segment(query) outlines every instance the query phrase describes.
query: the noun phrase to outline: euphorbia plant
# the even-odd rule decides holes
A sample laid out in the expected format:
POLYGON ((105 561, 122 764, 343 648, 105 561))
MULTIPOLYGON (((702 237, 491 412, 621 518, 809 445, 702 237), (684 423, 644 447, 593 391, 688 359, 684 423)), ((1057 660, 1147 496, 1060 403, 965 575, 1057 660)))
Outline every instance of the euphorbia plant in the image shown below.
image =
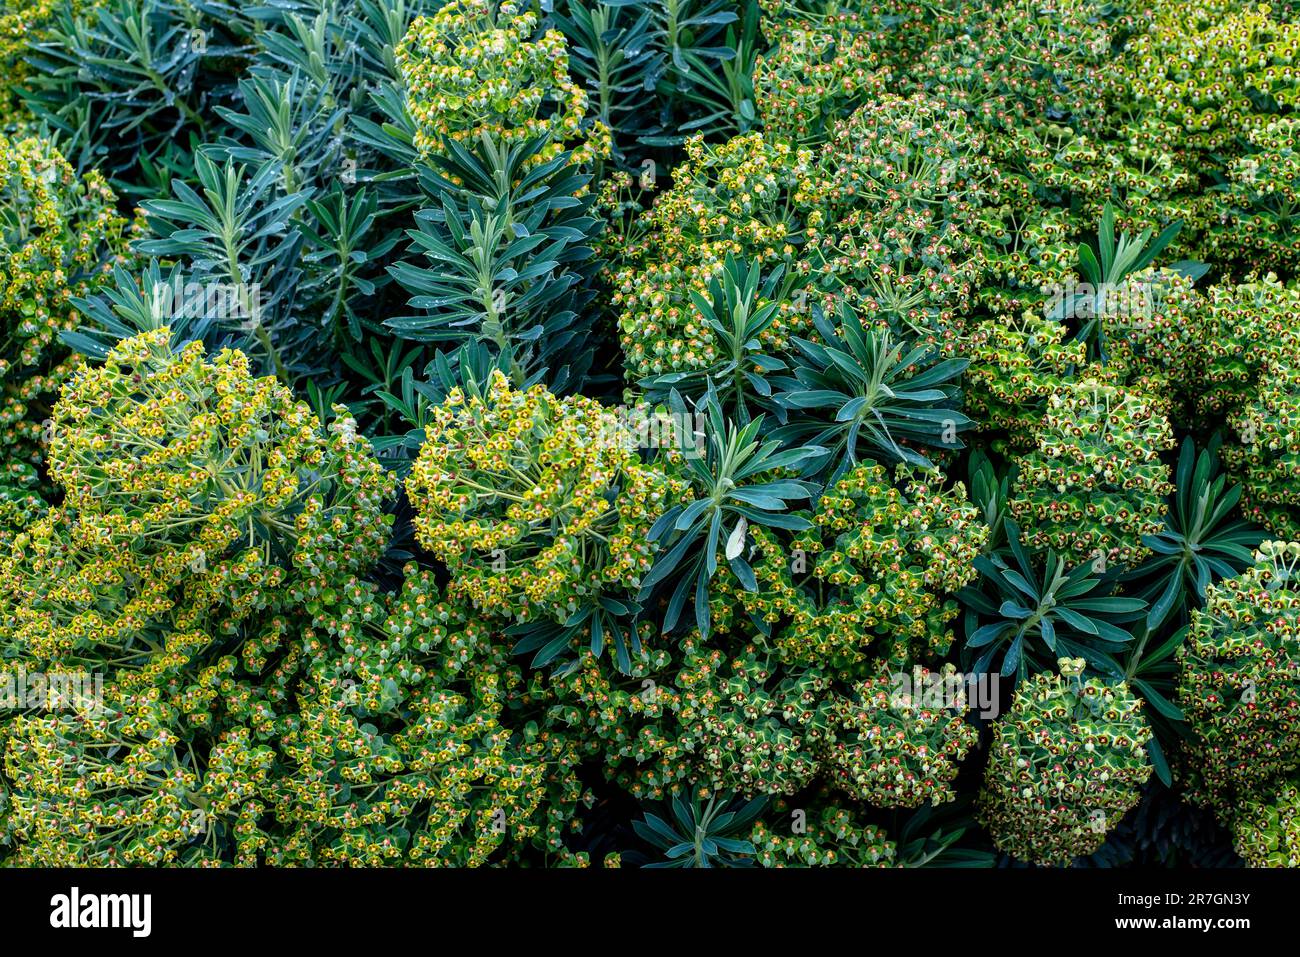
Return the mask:
MULTIPOLYGON (((716 395, 711 390, 706 399, 703 455, 680 453, 682 474, 691 482, 692 499, 668 507, 649 530, 648 541, 658 543, 662 552, 641 582, 642 598, 673 583, 663 624, 669 632, 676 626, 686 602, 693 599, 696 625, 706 637, 710 631, 709 586, 721 562, 726 562, 747 590, 756 590, 758 584, 745 556, 749 524, 797 531, 809 527, 808 519, 787 513, 790 503, 809 500, 818 487, 796 478, 777 478, 782 470, 794 470, 827 451, 814 445, 782 450, 779 440, 760 441, 766 419, 761 415, 742 427, 726 420, 716 395)), ((680 417, 685 415, 685 403, 677 396, 673 401, 680 417)))

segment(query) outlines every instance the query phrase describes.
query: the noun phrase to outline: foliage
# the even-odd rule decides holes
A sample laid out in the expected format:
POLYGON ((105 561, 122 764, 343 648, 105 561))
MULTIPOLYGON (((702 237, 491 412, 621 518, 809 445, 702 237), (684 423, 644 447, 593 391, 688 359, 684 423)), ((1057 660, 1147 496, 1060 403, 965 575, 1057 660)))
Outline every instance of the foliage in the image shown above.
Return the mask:
POLYGON ((777 320, 790 281, 779 264, 764 279, 760 263, 746 264, 728 256, 721 274, 709 280, 707 297, 692 289, 690 297, 712 346, 713 363, 704 368, 649 377, 639 383, 648 401, 663 401, 675 390, 698 407, 711 389, 721 403, 743 424, 751 418, 751 407, 766 408, 780 416, 780 406, 772 397, 770 374, 788 368, 784 361, 768 353, 762 338, 777 320))
POLYGON ((1296 237, 1296 3, 739 0, 43 0, 0 11, 0 691, 26 695, 0 717, 0 864, 226 866, 1159 866, 1294 865, 1295 762, 1291 584, 1300 534, 1300 276, 1296 237))
POLYGON ((757 589, 754 573, 744 555, 749 526, 797 530, 810 527, 807 519, 786 513, 789 502, 809 499, 815 488, 811 483, 774 477, 782 470, 795 469, 826 450, 811 445, 781 452, 779 440, 760 441, 765 419, 761 416, 742 427, 725 420, 715 397, 711 395, 705 410, 704 454, 678 453, 684 461, 680 471, 690 484, 691 496, 687 502, 670 503, 649 531, 648 540, 658 545, 661 553, 641 583, 642 598, 648 598, 656 591, 664 595, 673 583, 664 620, 665 631, 674 630, 687 600, 693 601, 695 625, 706 638, 710 631, 709 584, 724 561, 749 592, 757 589))
POLYGON ((1263 536, 1254 526, 1232 514, 1242 492, 1239 486, 1228 484, 1228 477, 1219 473, 1218 451, 1221 444, 1217 437, 1199 454, 1190 438, 1183 441, 1174 482, 1175 487, 1162 531, 1143 539, 1154 554, 1131 574, 1144 582, 1139 594, 1150 602, 1149 622, 1153 627, 1161 624, 1177 609, 1187 609, 1205 601, 1207 587, 1217 579, 1234 577, 1253 564, 1252 550, 1263 536))
POLYGON ((1044 553, 1040 572, 1023 545, 1020 527, 1007 519, 1005 529, 1006 548, 1013 563, 998 553, 976 557, 973 565, 980 574, 979 586, 965 589, 958 595, 967 606, 965 648, 974 658, 974 671, 982 673, 990 670, 997 655, 1002 654, 1001 675, 1024 677, 1031 668, 1041 668, 1055 657, 1070 656, 1087 660, 1102 651, 1118 651, 1134 637, 1124 626, 1143 617, 1147 603, 1141 599, 1112 596, 1113 578, 1099 576, 1095 562, 1083 562, 1070 567, 1065 559, 1050 549, 1044 553))
POLYGON ((403 259, 388 268, 394 279, 413 296, 407 302, 417 313, 384 321, 398 336, 417 341, 482 341, 510 359, 512 377, 517 384, 546 375, 560 390, 580 384, 591 361, 581 352, 588 334, 577 312, 582 304, 583 262, 590 256, 597 223, 585 213, 588 199, 578 199, 588 179, 565 152, 539 165, 535 161, 546 152, 544 139, 512 146, 485 135, 469 149, 449 143, 449 157, 439 159, 440 172, 422 171, 419 179, 435 202, 416 213, 408 250, 420 260, 403 259))
POLYGON ((816 340, 792 338, 799 355, 791 360, 792 375, 771 377, 777 391, 773 401, 794 420, 774 431, 773 436, 792 445, 810 444, 829 449, 831 454, 814 460, 804 471, 807 476, 826 474, 831 485, 866 458, 932 468, 932 464, 917 447, 935 447, 951 451, 962 447, 957 433, 971 425, 970 420, 955 408, 961 398, 954 382, 966 367, 966 359, 940 359, 933 348, 923 342, 910 346, 887 328, 865 326, 857 314, 841 302, 834 323, 816 306, 812 307, 816 340))
POLYGON ((749 840, 734 835, 745 833, 745 829, 764 808, 767 798, 758 798, 745 802, 718 795, 711 795, 706 802, 697 797, 692 803, 680 797, 671 802, 671 816, 667 819, 647 810, 643 820, 632 822, 637 835, 664 853, 664 860, 648 865, 652 867, 686 867, 751 866, 755 848, 749 840))

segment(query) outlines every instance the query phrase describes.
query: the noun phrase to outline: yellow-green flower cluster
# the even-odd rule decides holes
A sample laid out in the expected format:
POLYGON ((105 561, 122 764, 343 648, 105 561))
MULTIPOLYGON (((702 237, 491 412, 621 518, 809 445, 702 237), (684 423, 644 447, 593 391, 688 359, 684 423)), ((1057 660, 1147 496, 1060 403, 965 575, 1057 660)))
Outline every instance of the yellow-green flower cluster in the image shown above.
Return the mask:
POLYGON ((829 33, 845 30, 869 38, 871 54, 885 62, 897 65, 911 64, 932 41, 941 12, 930 4, 915 2, 881 2, 877 0, 758 0, 761 16, 760 21, 765 37, 775 42, 789 31, 805 29, 829 33))
POLYGON ((394 486, 348 418, 335 423, 327 437, 311 410, 270 379, 251 379, 243 354, 227 351, 208 363, 198 342, 173 355, 166 328, 127 340, 111 352, 103 366, 85 370, 65 388, 55 412, 50 474, 64 492, 64 504, 16 536, 1 567, 7 581, 0 626, 23 653, 54 660, 89 649, 131 642, 137 633, 176 608, 178 627, 191 628, 200 610, 221 607, 238 617, 315 595, 332 578, 371 566, 386 546, 391 518, 383 513, 394 486))
POLYGON ((47 505, 38 493, 41 485, 41 478, 36 468, 29 463, 15 462, 3 467, 3 473, 0 477, 0 540, 8 540, 43 514, 47 505))
POLYGON ((1300 117, 1288 116, 1270 119, 1266 124, 1245 132, 1246 153, 1232 161, 1227 168, 1227 201, 1231 208, 1207 237, 1206 254, 1215 261, 1239 260, 1258 268, 1281 269, 1294 273, 1300 262, 1300 233, 1295 219, 1300 212, 1300 153, 1297 149, 1300 132, 1300 117))
POLYGON ((498 631, 440 596, 432 572, 409 565, 402 591, 389 597, 355 580, 340 591, 335 604, 316 615, 303 640, 310 663, 298 720, 284 747, 292 767, 277 784, 275 817, 286 826, 267 847, 267 860, 279 864, 474 866, 513 858, 533 844, 561 856, 577 809, 591 800, 573 773, 581 755, 569 739, 514 719, 511 710, 523 698, 524 677, 498 631))
POLYGON ((1166 497, 1172 490, 1169 469, 1159 456, 1175 444, 1169 423, 1146 395, 1088 377, 1050 396, 1043 424, 1037 432, 1037 449, 1016 458, 1018 473, 1008 505, 1023 529, 1027 540, 1036 548, 1050 548, 1099 563, 1129 564, 1146 553, 1141 537, 1161 531, 1166 497))
POLYGON ((1242 444, 1225 447, 1223 459, 1228 468, 1239 476, 1243 486, 1242 507, 1246 515, 1278 534, 1292 538, 1300 538, 1300 526, 1296 510, 1300 503, 1300 413, 1300 363, 1292 362, 1267 371, 1243 411, 1228 420, 1242 444))
POLYGON ((50 472, 66 493, 63 504, 27 527, 0 552, 0 655, 7 678, 18 670, 78 672, 98 681, 103 697, 72 709, 39 708, 21 713, 4 724, 7 808, 0 826, 20 863, 32 865, 184 864, 257 864, 270 840, 264 817, 272 802, 278 744, 296 722, 294 690, 304 659, 297 629, 307 605, 329 599, 352 572, 368 569, 390 537, 384 507, 394 487, 349 418, 337 421, 327 436, 312 412, 271 379, 251 379, 243 355, 227 351, 206 362, 197 343, 173 354, 166 328, 121 342, 101 367, 85 370, 66 386, 56 410, 50 472))
POLYGON ((92 171, 80 177, 50 141, 37 137, 13 139, 0 134, 0 344, 0 485, 6 484, 5 470, 20 464, 41 465, 48 437, 45 423, 58 390, 81 363, 58 342, 59 333, 72 328, 79 322, 71 300, 88 292, 125 250, 124 219, 116 213, 116 198, 100 174, 92 171))
POLYGON ((1186 644, 1179 650, 1180 674, 1177 699, 1195 738, 1199 784, 1194 793, 1229 821, 1246 798, 1265 800, 1286 783, 1296 768, 1300 747, 1300 590, 1296 584, 1300 559, 1300 543, 1273 541, 1261 544, 1254 565, 1241 575, 1208 586, 1205 609, 1194 609, 1186 644))
POLYGON ((115 212, 116 199, 101 175, 93 171, 80 178, 51 142, 35 136, 16 140, 0 135, 0 206, 3 210, 3 269, 0 273, 0 307, 5 317, 5 334, 13 340, 0 361, 0 375, 17 365, 34 366, 71 321, 70 299, 77 294, 77 284, 102 271, 120 239, 126 221, 115 212))
POLYGON ((873 641, 884 639, 887 659, 898 663, 946 653, 953 639, 949 625, 959 609, 951 595, 976 577, 972 564, 989 535, 960 483, 949 490, 939 490, 928 476, 899 472, 905 487, 897 489, 882 466, 872 465, 855 468, 824 494, 813 517, 813 529, 796 536, 788 553, 754 533, 764 557, 754 567, 761 584, 757 593, 738 593, 751 617, 773 624, 784 623, 774 634, 774 645, 788 660, 850 669, 864 660, 873 641))
POLYGON ((1240 284, 1218 284, 1206 290, 1198 322, 1201 358, 1196 364, 1196 375, 1200 385, 1195 401, 1195 411, 1204 424, 1212 426, 1240 415, 1256 393, 1256 387, 1262 377, 1271 377, 1300 362, 1300 330, 1296 329, 1293 317, 1300 312, 1300 290, 1282 283, 1271 273, 1263 277, 1252 275, 1240 284))
POLYGON ((1060 659, 1060 674, 1040 673, 1018 685, 1010 711, 997 721, 979 804, 979 818, 1000 850, 1028 862, 1066 866, 1076 857, 1093 853, 1104 843, 1107 833, 1136 803, 1152 768, 1145 749, 1152 732, 1142 714, 1142 702, 1124 684, 1083 677, 1084 659, 1060 659))
POLYGON ((493 0, 452 0, 434 14, 415 18, 394 54, 406 86, 407 105, 415 125, 415 147, 425 155, 443 152, 443 138, 473 142, 485 135, 510 143, 546 136, 551 140, 533 161, 543 162, 572 147, 574 163, 610 154, 610 131, 599 122, 587 119, 587 95, 568 73, 568 53, 564 36, 555 28, 539 32, 539 16, 527 3, 493 0))
POLYGON ((889 76, 878 48, 877 34, 855 17, 843 15, 818 25, 795 23, 782 25, 773 48, 757 60, 754 75, 755 101, 767 136, 809 145, 824 141, 835 121, 844 117, 865 100, 879 98, 885 91, 889 76))
POLYGON ((1087 0, 1024 4, 984 0, 945 7, 934 42, 909 73, 906 88, 917 89, 966 115, 983 132, 984 157, 991 162, 978 223, 970 231, 985 273, 977 299, 998 316, 1014 317, 1033 304, 1040 289, 1073 263, 1079 240, 1092 231, 1105 201, 1133 199, 1131 213, 1149 209, 1163 226, 1168 220, 1164 194, 1183 180, 1151 159, 1138 157, 1149 131, 1116 135, 1101 92, 1115 37, 1130 25, 1110 6, 1087 0))
POLYGON ((452 577, 450 596, 468 601, 483 614, 523 622, 541 619, 561 623, 605 592, 633 593, 653 562, 654 548, 646 538, 651 524, 682 491, 681 485, 640 461, 615 413, 582 396, 558 398, 541 386, 515 390, 501 371, 494 371, 485 391, 455 389, 431 415, 424 444, 410 474, 406 489, 416 509, 417 540, 448 567, 452 577))
MULTIPOLYGON (((673 169, 673 184, 637 221, 636 228, 644 238, 637 248, 628 250, 627 265, 616 274, 611 302, 619 311, 618 323, 629 376, 637 377, 706 368, 718 359, 714 338, 689 297, 693 291, 707 297, 708 282, 722 273, 728 255, 769 268, 795 263, 797 236, 803 228, 802 210, 811 197, 804 194, 812 163, 812 151, 749 133, 712 147, 697 136, 687 141, 685 159, 673 169)), ((792 302, 781 303, 777 316, 759 338, 771 352, 784 350, 791 335, 800 333, 811 324, 807 311, 792 302)))
MULTIPOLYGON (((258 823, 263 812, 274 755, 270 747, 252 742, 247 728, 235 727, 200 743, 178 733, 164 703, 143 696, 107 691, 103 716, 34 715, 17 717, 9 725, 4 760, 10 805, 2 831, 15 848, 13 862, 21 866, 86 866, 254 864, 261 833, 258 823), (201 766, 195 759, 196 744, 204 750, 201 766)), ((158 677, 175 680, 176 674, 167 668, 158 677)))
POLYGON ((1181 132, 1177 124, 1159 114, 1139 111, 1132 115, 1112 114, 1103 133, 1070 135, 1063 148, 1029 163, 1029 180, 1052 193, 1058 192, 1079 206, 1072 216, 1082 234, 1092 234, 1108 201, 1115 207, 1117 228, 1134 236, 1149 228, 1154 235, 1176 220, 1182 224, 1179 234, 1163 255, 1164 261, 1174 261, 1201 252, 1203 239, 1215 216, 1213 194, 1201 188, 1201 165, 1188 166, 1189 158, 1179 147, 1181 132))
POLYGON ((1026 311, 1042 310, 1045 290, 1068 274, 1078 255, 1076 223, 1066 210, 1042 206, 1034 197, 1034 189, 1026 188, 1024 197, 1008 200, 995 172, 989 198, 970 229, 980 239, 981 283, 974 295, 975 303, 1002 321, 1013 322, 1026 311))
POLYGON ((1045 318, 1041 311, 1027 310, 1022 315, 981 322, 973 327, 962 347, 969 361, 964 380, 964 397, 968 411, 981 430, 1005 432, 1003 443, 1013 449, 1028 449, 1035 445, 1046 414, 1047 403, 1051 396, 1065 389, 1073 371, 1086 365, 1086 344, 1081 341, 1065 341, 1068 329, 1061 323, 1045 318))
MULTIPOLYGON (((61 0, 0 0, 0 65, 3 69, 3 75, 0 79, 0 113, 8 122, 16 112, 16 93, 30 73, 30 67, 26 59, 36 45, 48 37, 64 4, 61 0)), ((68 4, 74 13, 81 13, 94 1, 73 0, 68 4)))
POLYGON ((1290 193, 1294 193, 1293 123, 1289 116, 1300 100, 1300 70, 1295 63, 1300 46, 1300 27, 1289 16, 1262 3, 1212 2, 1192 6, 1173 0, 1158 0, 1148 9, 1141 27, 1105 78, 1116 114, 1131 117, 1121 128, 1125 136, 1131 126, 1158 132, 1150 145, 1170 166, 1192 171, 1197 179, 1169 205, 1165 216, 1186 222, 1180 251, 1219 265, 1227 274, 1298 263, 1296 241, 1290 234, 1290 193))
POLYGON ((704 647, 693 634, 680 642, 680 658, 657 646, 625 676, 609 674, 589 656, 575 673, 550 678, 549 687, 538 677, 532 682, 532 698, 555 695, 544 726, 574 737, 603 767, 606 776, 638 799, 660 799, 690 789, 790 795, 807 785, 820 769, 819 744, 826 729, 822 711, 829 680, 817 670, 790 672, 773 667, 756 644, 744 645, 730 660, 718 648, 704 647))
POLYGON ((1093 121, 1101 110, 1096 83, 1108 61, 1111 44, 1111 26, 1098 16, 1094 0, 1062 0, 1049 4, 1009 4, 994 0, 980 0, 951 7, 939 26, 937 38, 911 71, 913 84, 961 111, 989 130, 1032 127, 1061 117, 1076 123, 1093 121))
POLYGON ((1268 800, 1247 800, 1242 803, 1233 828, 1233 848, 1252 867, 1292 868, 1300 867, 1300 790, 1293 783, 1268 800))
POLYGON ((817 670, 793 671, 772 667, 755 646, 747 646, 729 662, 728 673, 717 683, 718 706, 700 715, 698 752, 704 779, 712 790, 757 794, 792 794, 807 786, 819 769, 819 745, 826 732, 824 709, 829 679, 817 670))
POLYGON ((1300 73, 1295 63, 1300 50, 1300 24, 1275 18, 1267 5, 1243 3, 1189 5, 1175 0, 1157 0, 1152 5, 1152 20, 1144 31, 1130 40, 1115 81, 1123 86, 1136 103, 1183 126, 1186 148, 1210 152, 1231 145, 1236 137, 1269 124, 1268 114, 1256 104, 1271 101, 1281 108, 1294 108, 1300 100, 1300 73))
POLYGON ((660 645, 649 649, 642 659, 634 659, 626 676, 610 670, 589 653, 581 659, 578 669, 547 678, 540 672, 534 673, 529 690, 530 699, 550 701, 545 723, 554 733, 571 736, 589 757, 597 758, 606 778, 639 800, 660 800, 691 785, 700 714, 716 707, 719 699, 714 676, 723 663, 720 651, 699 649, 695 641, 689 637, 682 642, 682 657, 675 672, 671 653, 660 645))
POLYGON ((65 491, 65 511, 95 529, 96 543, 109 548, 143 543, 184 553, 189 563, 215 573, 206 579, 214 602, 261 604, 263 585, 274 585, 289 568, 305 578, 345 574, 371 566, 387 546, 392 517, 383 511, 395 488, 351 418, 340 417, 325 431, 312 409, 271 377, 252 378, 248 357, 229 348, 207 360, 201 343, 192 342, 176 353, 170 347, 170 330, 165 327, 121 342, 100 366, 84 370, 64 388, 53 419, 49 474, 65 491))
POLYGON ((884 868, 895 866, 897 848, 882 829, 873 824, 860 822, 851 810, 832 803, 816 808, 794 808, 786 798, 773 801, 768 817, 772 823, 756 821, 749 838, 755 848, 757 864, 766 868, 847 866, 884 868))
MULTIPOLYGON (((945 795, 956 765, 974 742, 974 731, 952 712, 894 701, 876 702, 875 685, 851 698, 832 691, 828 673, 818 669, 782 669, 756 644, 748 644, 730 658, 692 636, 681 641, 679 658, 658 646, 627 675, 611 675, 590 655, 579 670, 545 679, 534 676, 527 700, 551 700, 543 727, 573 739, 588 757, 600 763, 607 778, 639 799, 658 799, 688 791, 738 791, 748 795, 794 795, 816 781, 858 797, 869 790, 885 806, 910 806, 945 795)), ((798 841, 780 853, 796 856, 798 841)), ((888 691, 888 675, 880 686, 888 691)))
POLYGON ((659 646, 625 676, 608 674, 590 656, 579 670, 545 680, 535 676, 528 697, 534 701, 555 697, 543 726, 578 741, 588 757, 598 760, 608 778, 639 799, 659 799, 686 791, 737 791, 749 795, 793 795, 817 781, 857 797, 869 792, 883 805, 910 806, 945 795, 956 765, 972 744, 974 731, 956 714, 926 707, 924 702, 878 701, 876 691, 887 688, 889 677, 859 687, 851 698, 831 689, 830 673, 820 669, 780 668, 758 643, 747 644, 731 657, 691 636, 680 644, 680 659, 659 646))
POLYGON ((961 114, 932 99, 883 94, 836 126, 821 156, 810 190, 816 203, 808 215, 807 254, 819 287, 852 303, 863 314, 877 317, 901 334, 916 334, 952 348, 978 271, 968 228, 980 199, 980 182, 985 176, 979 155, 980 137, 961 114))
POLYGON ((1204 300, 1186 276, 1168 269, 1146 269, 1125 279, 1118 287, 1107 292, 1105 302, 1097 316, 1103 338, 1107 370, 1127 385, 1151 396, 1171 402, 1175 396, 1185 404, 1203 388, 1198 373, 1201 365, 1200 318, 1204 300))
POLYGON ((910 682, 919 677, 919 685, 902 685, 890 667, 882 667, 874 677, 854 684, 852 696, 836 696, 829 712, 833 741, 826 749, 824 763, 829 780, 840 790, 857 800, 879 807, 917 807, 923 804, 937 805, 956 798, 953 785, 960 763, 978 740, 978 731, 965 720, 965 692, 951 663, 934 675, 922 668, 902 673, 910 682), (936 686, 941 689, 955 688, 957 693, 951 702, 928 701, 929 689, 936 686))
POLYGON ((1212 287, 1203 324, 1206 387, 1198 409, 1211 424, 1226 420, 1238 441, 1224 447, 1223 461, 1243 485, 1243 508, 1247 515, 1282 537, 1300 538, 1300 525, 1295 510, 1300 501, 1295 485, 1300 475, 1300 457, 1297 453, 1297 416, 1300 412, 1300 335, 1293 319, 1300 306, 1300 288, 1281 285, 1271 273, 1262 280, 1252 275, 1242 285, 1212 287))

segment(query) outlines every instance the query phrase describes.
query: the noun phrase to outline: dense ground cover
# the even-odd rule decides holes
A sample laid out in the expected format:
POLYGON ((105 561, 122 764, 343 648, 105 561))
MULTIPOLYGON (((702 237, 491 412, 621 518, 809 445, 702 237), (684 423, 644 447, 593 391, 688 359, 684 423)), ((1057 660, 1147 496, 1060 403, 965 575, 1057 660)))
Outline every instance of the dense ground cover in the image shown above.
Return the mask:
POLYGON ((39 0, 3 0, 0 9, 0 785, 0 860, 10 865, 1051 866, 1293 866, 1300 858, 1300 26, 1293 3, 1061 0, 874 3, 863 0, 39 0))

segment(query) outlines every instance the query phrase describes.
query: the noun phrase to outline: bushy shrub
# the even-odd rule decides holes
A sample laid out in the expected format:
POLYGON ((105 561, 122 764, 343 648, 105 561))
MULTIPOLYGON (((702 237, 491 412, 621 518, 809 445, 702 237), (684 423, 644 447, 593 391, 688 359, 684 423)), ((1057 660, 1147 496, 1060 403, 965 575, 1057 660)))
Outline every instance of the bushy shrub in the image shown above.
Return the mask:
POLYGON ((1296 24, 1275 17, 1266 4, 1220 4, 1194 8, 1167 0, 1154 4, 1151 23, 1128 42, 1124 80, 1137 103, 1171 117, 1183 127, 1183 148, 1210 152, 1232 143, 1235 136, 1268 125, 1267 110, 1256 105, 1262 103, 1285 109, 1296 105, 1296 79, 1290 66, 1300 43, 1296 24))
POLYGON ((1017 689, 1010 711, 997 721, 980 799, 980 817, 1000 849, 1018 858, 1040 864, 1066 865, 1074 858, 1094 852, 1104 841, 1107 833, 1138 802, 1140 789, 1152 771, 1145 749, 1152 732, 1141 714, 1142 703, 1125 685, 1084 676, 1084 659, 1061 659, 1060 674, 1040 673, 1017 689))
POLYGON ((1223 414, 1238 440, 1225 448, 1224 462, 1242 481, 1244 508, 1251 517, 1279 535, 1293 537, 1300 532, 1293 508, 1300 502, 1291 486, 1300 464, 1294 451, 1295 437, 1292 422, 1300 395, 1300 345, 1289 317, 1300 299, 1300 290, 1280 284, 1272 273, 1262 279, 1252 275, 1241 285, 1212 288, 1205 323, 1208 380, 1212 383, 1200 404, 1204 415, 1223 414))
POLYGON ((13 138, 0 135, 0 340, 5 343, 0 359, 0 487, 33 485, 28 467, 41 465, 48 440, 46 421, 59 389, 78 367, 81 360, 59 342, 59 334, 75 327, 79 321, 72 300, 87 293, 124 250, 125 221, 116 211, 116 198, 100 174, 92 170, 81 177, 50 141, 39 137, 13 138))
POLYGON ((547 135, 551 140, 533 161, 539 163, 553 158, 569 143, 575 144, 575 162, 609 154, 611 132, 601 124, 588 119, 587 93, 569 77, 566 39, 557 29, 541 30, 537 11, 511 0, 453 0, 430 16, 415 19, 395 51, 395 60, 405 82, 408 106, 415 125, 414 147, 426 154, 442 152, 442 138, 469 142, 486 133, 508 143, 547 135))
POLYGON ((1243 799, 1266 798, 1296 767, 1297 744, 1298 674, 1294 613, 1300 598, 1293 583, 1300 544, 1274 541, 1261 544, 1254 566, 1238 577, 1226 579, 1207 588, 1206 607, 1193 612, 1187 643, 1180 653, 1178 700, 1196 740, 1197 797, 1230 818, 1243 799))
POLYGON ((55 23, 61 4, 58 0, 6 0, 0 6, 0 64, 4 70, 3 80, 0 80, 0 108, 7 112, 12 111, 15 89, 29 72, 23 61, 34 39, 43 39, 55 23))
MULTIPOLYGON (((766 267, 793 264, 797 253, 795 241, 803 228, 801 212, 813 157, 808 150, 748 133, 713 147, 696 137, 686 143, 686 157, 673 171, 671 185, 639 219, 641 242, 627 253, 628 264, 617 273, 612 301, 620 310, 618 323, 629 376, 656 375, 704 368, 717 358, 715 347, 691 300, 692 290, 705 294, 709 280, 720 273, 728 255, 766 267)), ((782 302, 777 316, 760 338, 766 349, 781 352, 790 336, 808 324, 794 302, 782 302)))
POLYGON ((965 112, 981 126, 991 129, 1035 128, 1059 118, 1086 123, 1099 115, 1102 108, 1095 95, 1095 85, 1111 48, 1111 25, 1097 15, 1096 5, 1087 0, 1072 0, 1050 5, 1011 5, 985 0, 974 3, 946 3, 939 6, 941 17, 935 39, 910 72, 914 82, 942 101, 965 112))
POLYGON ((271 840, 264 827, 276 783, 277 741, 296 725, 295 679, 306 661, 297 628, 310 608, 376 561, 388 540, 390 518, 383 511, 393 486, 350 419, 338 419, 327 433, 310 410, 273 381, 251 379, 243 355, 226 352, 207 362, 198 342, 172 353, 168 328, 125 341, 100 367, 84 370, 66 387, 55 412, 50 472, 66 494, 64 504, 17 535, 0 558, 0 638, 8 681, 18 668, 87 676, 100 686, 68 707, 44 707, 6 722, 5 734, 6 813, 2 833, 20 861, 33 865, 184 864, 253 863, 271 840))
POLYGON ((1172 136, 1161 140, 1162 152, 1176 164, 1195 173, 1197 180, 1177 205, 1178 215, 1192 226, 1193 252, 1235 274, 1284 262, 1292 269, 1296 261, 1285 218, 1279 219, 1278 191, 1287 189, 1287 125, 1298 96, 1294 62, 1300 31, 1285 11, 1270 9, 1269 4, 1214 3, 1195 8, 1163 0, 1151 6, 1150 18, 1130 40, 1110 80, 1117 103, 1172 124, 1172 136), (1209 187, 1227 179, 1228 189, 1217 196, 1209 187))
POLYGON ((822 716, 828 679, 815 670, 792 670, 782 675, 773 666, 774 660, 748 645, 727 663, 713 691, 717 706, 698 715, 699 754, 705 779, 713 790, 735 790, 745 793, 791 794, 807 786, 820 767, 818 742, 824 734, 826 719, 822 716))
POLYGON ((1296 234, 1295 211, 1300 200, 1300 157, 1296 150, 1300 118, 1287 116, 1272 119, 1265 125, 1245 132, 1245 154, 1235 159, 1227 168, 1227 201, 1230 205, 1225 227, 1214 234, 1213 250, 1221 255, 1236 255, 1255 268, 1293 268, 1300 259, 1300 235, 1296 234))
POLYGON ((529 697, 548 702, 544 725, 576 740, 586 756, 597 756, 605 777, 638 800, 660 800, 687 787, 695 773, 693 756, 699 735, 695 729, 698 716, 716 705, 714 676, 721 665, 721 653, 699 649, 697 641, 688 637, 682 641, 679 656, 660 642, 649 642, 644 659, 634 661, 627 675, 612 673, 590 654, 583 657, 578 668, 548 679, 536 672, 529 682, 529 697))
POLYGON ((1239 416, 1253 397, 1262 375, 1289 367, 1300 354, 1300 340, 1288 318, 1300 305, 1300 291, 1283 284, 1274 273, 1263 276, 1250 275, 1240 284, 1224 283, 1214 285, 1206 291, 1204 305, 1198 312, 1197 322, 1200 359, 1196 370, 1200 385, 1195 398, 1195 411, 1201 420, 1219 423, 1239 416))
POLYGON ((693 867, 1296 864, 1294 570, 1300 563, 1300 258, 1295 233, 1298 22, 1294 0, 1031 0, 359 0, 262 4, 160 0, 0 1, 0 846, 0 865, 693 867))
POLYGON ((1168 417, 1173 410, 1173 404, 1188 405, 1201 390, 1200 372, 1203 368, 1200 317, 1203 307, 1202 298, 1188 277, 1172 270, 1148 268, 1125 278, 1109 295, 1097 319, 1103 330, 1106 368, 1120 381, 1154 398, 1168 417))
POLYGON ((1095 380, 1082 380, 1050 396, 1035 450, 1017 458, 1018 476, 1008 506, 1033 544, 1107 563, 1128 564, 1141 557, 1146 549, 1141 537, 1160 531, 1166 496, 1172 489, 1169 470, 1159 456, 1175 444, 1168 422, 1144 395, 1095 380))

